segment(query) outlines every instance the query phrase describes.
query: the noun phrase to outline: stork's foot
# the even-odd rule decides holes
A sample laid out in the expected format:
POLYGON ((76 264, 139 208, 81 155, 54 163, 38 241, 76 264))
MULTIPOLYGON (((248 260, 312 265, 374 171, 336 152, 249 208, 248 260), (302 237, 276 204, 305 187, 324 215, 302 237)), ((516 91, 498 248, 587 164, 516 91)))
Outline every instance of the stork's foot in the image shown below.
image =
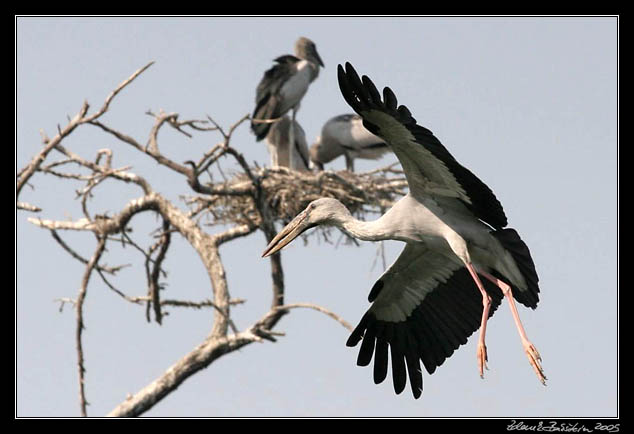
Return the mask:
POLYGON ((527 340, 523 340, 523 346, 529 360, 529 362, 533 368, 538 378, 543 385, 546 385, 546 377, 544 373, 543 369, 541 365, 541 357, 539 353, 535 347, 531 342, 527 340))
POLYGON ((479 374, 481 378, 484 378, 484 369, 488 370, 488 368, 486 362, 488 361, 486 345, 482 342, 478 342, 477 354, 478 366, 479 370, 479 374))

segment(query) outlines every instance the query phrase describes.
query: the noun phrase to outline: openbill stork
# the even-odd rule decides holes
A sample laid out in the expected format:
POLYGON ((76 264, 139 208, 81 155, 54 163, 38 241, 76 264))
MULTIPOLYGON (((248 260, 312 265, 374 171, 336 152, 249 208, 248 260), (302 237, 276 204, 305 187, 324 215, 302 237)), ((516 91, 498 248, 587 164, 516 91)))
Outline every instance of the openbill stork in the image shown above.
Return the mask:
MULTIPOLYGON (((300 103, 310 85, 318 76, 320 66, 324 66, 313 41, 301 36, 295 43, 295 55, 284 55, 274 59, 276 64, 264 73, 263 77, 257 87, 255 100, 256 106, 253 112, 251 122, 251 128, 256 136, 256 142, 266 138, 272 124, 276 122, 290 110, 292 114, 292 123, 289 133, 292 138, 294 134, 293 126, 300 103)), ((289 152, 292 170, 294 149, 289 148, 289 152)), ((293 138, 288 143, 294 143, 293 138)))
POLYGON ((304 130, 296 120, 293 125, 294 133, 294 143, 290 144, 291 119, 285 115, 282 119, 272 125, 266 137, 266 141, 269 149, 271 167, 292 167, 296 170, 305 171, 309 171, 309 151, 304 130), (288 151, 292 147, 294 151, 292 154, 288 151), (290 157, 294 158, 294 161, 290 161, 290 157))
POLYGON ((367 366, 374 355, 374 380, 378 385, 387 377, 389 347, 394 388, 397 394, 403 391, 408 373, 414 398, 421 396, 423 383, 419 360, 431 375, 475 331, 480 328, 477 350, 478 369, 481 377, 487 361, 485 338, 487 320, 506 296, 525 352, 539 380, 544 384, 546 380, 538 351, 528 338, 520 320, 514 300, 534 310, 539 300, 538 276, 528 248, 514 229, 507 228, 507 219, 500 203, 489 188, 469 170, 460 164, 428 129, 418 125, 406 107, 397 105, 395 94, 386 86, 381 95, 367 76, 360 78, 350 64, 338 67, 339 86, 346 101, 363 119, 364 126, 389 144, 403 167, 410 191, 378 220, 367 222, 354 219, 345 206, 335 199, 323 198, 313 201, 270 242, 263 254, 267 256, 278 251, 307 229, 321 224, 334 225, 352 237, 372 241, 392 239, 407 243, 398 258, 373 286, 368 298, 372 304, 348 339, 347 346, 355 346, 361 341, 357 364, 367 366))
POLYGON ((311 160, 318 169, 323 170, 323 165, 333 160, 341 155, 345 156, 347 171, 354 172, 354 158, 371 159, 377 159, 390 150, 384 140, 371 133, 364 127, 362 118, 355 114, 343 114, 329 119, 322 128, 321 133, 311 146, 310 151, 311 160))

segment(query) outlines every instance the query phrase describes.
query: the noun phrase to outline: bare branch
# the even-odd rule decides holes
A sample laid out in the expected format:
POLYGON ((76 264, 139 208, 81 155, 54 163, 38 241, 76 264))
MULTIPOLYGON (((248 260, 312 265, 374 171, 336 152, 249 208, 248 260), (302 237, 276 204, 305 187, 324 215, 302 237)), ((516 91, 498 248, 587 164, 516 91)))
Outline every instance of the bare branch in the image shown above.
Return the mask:
MULTIPOLYGON (((50 232, 54 240, 65 250, 74 258, 83 263, 87 265, 89 261, 81 256, 77 253, 64 242, 54 229, 50 231, 50 232)), ((122 268, 126 266, 125 265, 114 267, 109 267, 98 265, 96 265, 96 269, 99 271, 105 272, 110 274, 114 274, 122 268)))
POLYGON ((87 219, 80 219, 75 222, 67 221, 56 221, 29 217, 31 218, 26 219, 31 223, 37 226, 53 230, 57 230, 61 229, 66 230, 95 230, 95 226, 94 223, 87 219))
POLYGON ((55 301, 60 302, 59 312, 61 313, 65 304, 68 303, 75 307, 76 303, 76 300, 66 297, 60 297, 62 298, 57 298, 52 301, 55 301))
POLYGON ((261 124, 270 124, 275 123, 281 120, 282 118, 283 117, 279 117, 277 118, 268 119, 250 118, 250 119, 252 123, 261 124))
POLYGON ((163 231, 159 242, 160 248, 155 261, 154 262, 152 271, 150 275, 149 286, 149 291, 155 314, 155 318, 158 323, 161 324, 162 315, 160 299, 159 274, 161 270, 161 265, 165 257, 167 251, 169 247, 171 238, 169 230, 170 223, 165 219, 163 222, 163 231))
POLYGON ((19 200, 16 204, 17 209, 21 209, 34 212, 38 212, 42 211, 42 209, 34 205, 24 202, 19 202, 19 200))
POLYGON ((162 125, 166 122, 173 122, 177 119, 178 115, 177 113, 165 113, 161 111, 159 115, 155 116, 156 120, 155 124, 152 128, 150 132, 150 136, 148 140, 148 144, 146 146, 146 153, 149 149, 149 154, 159 154, 157 138, 158 132, 162 125))
MULTIPOLYGON (((90 169, 94 172, 101 175, 103 178, 110 177, 126 182, 131 182, 140 186, 145 193, 149 193, 152 191, 150 185, 144 178, 132 173, 126 172, 127 166, 119 169, 110 169, 109 166, 103 167, 94 162, 85 159, 67 149, 61 145, 57 145, 56 149, 65 155, 74 162, 90 169)), ((103 151, 104 150, 99 150, 98 157, 103 151)))
POLYGON ((98 121, 92 121, 90 124, 98 127, 119 139, 120 140, 131 145, 138 150, 150 156, 160 164, 186 176, 191 176, 191 172, 189 168, 177 163, 161 154, 158 148, 157 136, 159 128, 172 117, 177 117, 178 115, 174 113, 170 114, 164 114, 157 120, 150 133, 150 137, 146 146, 140 145, 136 140, 129 136, 105 125, 98 121))
POLYGON ((221 356, 227 353, 234 351, 254 342, 259 342, 263 340, 275 340, 273 336, 281 336, 281 333, 272 332, 268 325, 277 317, 294 308, 309 308, 317 310, 335 319, 347 328, 351 329, 350 325, 335 314, 322 307, 307 303, 297 303, 274 307, 266 315, 244 331, 227 336, 215 337, 210 334, 203 342, 173 365, 158 378, 122 403, 110 412, 107 416, 124 417, 137 416, 148 410, 178 386, 190 376, 207 367, 221 356))
POLYGON ((89 107, 88 103, 84 102, 80 110, 68 123, 63 129, 58 124, 58 133, 53 139, 49 139, 43 132, 42 136, 45 146, 31 161, 26 167, 19 171, 19 175, 16 190, 16 197, 19 195, 23 187, 34 173, 36 172, 51 150, 60 144, 63 139, 71 133, 78 126, 84 123, 91 122, 98 118, 107 111, 110 104, 113 99, 120 91, 155 62, 151 62, 138 70, 127 79, 122 82, 106 99, 101 109, 93 115, 86 117, 89 107))
POLYGON ((120 83, 118 87, 109 94, 100 110, 92 115, 84 119, 83 122, 91 122, 99 117, 105 113, 108 109, 111 102, 117 94, 133 81, 137 77, 155 63, 152 61, 147 64, 135 72, 127 79, 120 83))
POLYGON ((199 345, 169 368, 158 378, 132 396, 130 396, 107 415, 113 417, 131 417, 140 415, 151 408, 163 398, 182 384, 187 378, 205 368, 223 355, 241 348, 250 343, 257 341, 260 338, 248 330, 240 333, 219 337, 209 336, 199 345))
POLYGON ((77 318, 76 333, 76 343, 78 362, 79 388, 80 405, 81 415, 87 417, 86 408, 87 403, 85 396, 85 372, 82 339, 82 333, 84 329, 83 310, 83 303, 87 292, 87 288, 90 277, 104 250, 106 239, 104 237, 100 238, 96 249, 92 257, 88 263, 85 269, 77 299, 75 305, 77 318))
POLYGON ((183 300, 177 300, 167 299, 165 300, 161 300, 161 305, 164 306, 185 307, 197 309, 201 309, 207 307, 214 307, 213 301, 206 299, 200 302, 196 302, 183 300))
POLYGON ((230 127, 229 133, 225 133, 224 131, 211 117, 207 116, 210 122, 211 122, 216 126, 223 136, 225 140, 224 139, 223 152, 220 154, 228 153, 234 156, 234 157, 243 169, 251 181, 255 181, 255 177, 254 177, 248 164, 241 153, 240 153, 230 146, 231 135, 232 135, 236 128, 240 126, 244 122, 249 119, 249 114, 243 116, 240 120, 230 127))
POLYGON ((125 134, 111 128, 96 120, 94 120, 89 123, 100 128, 104 131, 114 136, 121 141, 130 145, 142 152, 145 152, 144 147, 138 143, 135 139, 125 134))
MULTIPOLYGON (((197 123, 204 124, 210 123, 206 120, 200 120, 196 119, 181 121, 178 120, 178 113, 174 116, 170 116, 167 120, 170 126, 191 139, 192 135, 191 134, 183 130, 182 127, 187 126, 195 130, 205 132, 218 130, 218 127, 210 127, 198 126, 197 123)), ((156 118, 157 116, 149 110, 145 113, 156 118)))
POLYGON ((285 311, 296 308, 310 308, 325 314, 338 322, 346 328, 347 330, 352 331, 354 329, 352 325, 339 316, 325 308, 315 304, 307 303, 292 303, 279 306, 273 308, 274 310, 285 311))
POLYGON ((232 240, 236 238, 245 236, 255 231, 258 227, 254 225, 244 224, 231 228, 224 232, 217 234, 213 236, 215 244, 219 245, 232 240))
POLYGON ((46 158, 51 150, 55 147, 80 124, 88 109, 88 104, 85 101, 78 113, 67 125, 63 130, 58 127, 58 134, 46 143, 44 148, 37 154, 34 157, 26 167, 20 171, 16 188, 16 197, 19 195, 23 187, 39 167, 46 158))

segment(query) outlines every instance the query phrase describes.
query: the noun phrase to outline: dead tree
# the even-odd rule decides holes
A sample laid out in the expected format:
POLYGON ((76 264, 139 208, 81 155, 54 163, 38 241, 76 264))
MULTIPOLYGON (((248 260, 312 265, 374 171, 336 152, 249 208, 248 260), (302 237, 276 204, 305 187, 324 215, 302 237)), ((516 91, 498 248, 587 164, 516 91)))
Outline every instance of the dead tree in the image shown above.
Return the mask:
POLYGON ((338 198, 357 216, 383 211, 405 192, 406 184, 402 172, 391 167, 360 174, 337 172, 300 173, 282 168, 270 169, 249 165, 244 156, 231 145, 232 133, 250 118, 246 115, 225 131, 210 118, 180 121, 177 113, 149 113, 154 119, 145 145, 105 124, 102 119, 117 95, 149 67, 152 62, 137 71, 112 92, 98 111, 89 115, 89 104, 85 101, 77 114, 51 138, 42 133, 43 147, 17 175, 16 191, 17 209, 33 213, 46 213, 36 205, 19 200, 27 183, 36 189, 35 176, 50 176, 83 183, 76 196, 81 202, 84 217, 74 220, 53 220, 40 217, 28 217, 29 222, 48 231, 63 250, 85 265, 76 299, 59 299, 74 304, 76 319, 76 345, 80 411, 86 417, 85 368, 82 335, 84 327, 83 305, 91 279, 98 277, 127 302, 146 305, 146 318, 161 324, 166 307, 204 307, 214 310, 213 323, 205 339, 152 382, 112 410, 109 416, 135 416, 144 413, 188 378, 208 366, 220 357, 254 342, 275 341, 281 334, 274 329, 280 318, 294 308, 311 308, 327 314, 349 329, 350 325, 329 310, 311 303, 284 304, 285 287, 280 253, 270 257, 272 302, 268 308, 263 308, 261 318, 241 331, 231 321, 231 306, 242 301, 232 299, 227 286, 226 271, 218 251, 223 244, 261 230, 269 241, 276 235, 276 223, 290 220, 311 201, 320 197, 338 198), (123 146, 129 146, 157 163, 160 169, 179 173, 190 190, 185 200, 185 211, 156 191, 144 177, 131 171, 130 167, 112 167, 114 149, 99 149, 91 159, 63 145, 66 140, 77 128, 97 128, 123 146), (212 297, 201 302, 163 298, 162 282, 167 277, 162 267, 174 233, 183 237, 197 253, 208 275, 212 297), (109 243, 121 243, 134 246, 144 258, 148 293, 141 295, 126 295, 111 280, 122 266, 107 266, 102 260, 109 243), (157 133, 166 125, 189 137, 193 134, 220 134, 221 140, 198 158, 181 163, 171 160, 160 151, 157 133), (104 214, 92 214, 87 203, 96 186, 106 182, 122 182, 138 186, 139 195, 130 199, 121 209, 104 214), (155 242, 147 250, 138 246, 127 229, 130 220, 147 210, 159 216, 160 224, 156 231, 155 242), (90 258, 83 257, 60 236, 61 231, 89 232, 95 239, 94 252, 90 258), (200 179, 214 169, 220 170, 228 156, 242 168, 238 174, 220 183, 200 179), (210 235, 197 222, 206 215, 220 230, 210 235), (81 167, 81 173, 71 172, 71 167, 81 167), (52 155, 61 156, 60 160, 52 161, 52 155))

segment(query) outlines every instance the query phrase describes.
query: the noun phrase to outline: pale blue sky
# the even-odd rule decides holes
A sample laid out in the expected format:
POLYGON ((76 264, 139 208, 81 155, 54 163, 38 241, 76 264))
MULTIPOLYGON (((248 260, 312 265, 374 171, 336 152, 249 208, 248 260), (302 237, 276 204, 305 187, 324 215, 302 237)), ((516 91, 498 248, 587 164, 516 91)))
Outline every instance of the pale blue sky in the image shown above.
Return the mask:
MULTIPOLYGON (((326 66, 305 97, 298 118, 311 141, 329 117, 351 111, 338 92, 336 65, 349 60, 360 73, 369 75, 379 88, 388 85, 422 125, 432 130, 457 159, 487 183, 502 202, 510 223, 529 245, 539 273, 542 296, 537 311, 519 310, 529 336, 542 354, 549 386, 541 386, 525 358, 506 302, 498 309, 487 330, 489 368, 483 381, 477 374, 474 336, 431 376, 425 373, 423 398, 415 401, 408 390, 396 397, 390 381, 374 386, 371 368, 356 367, 357 350, 344 346, 349 332, 324 315, 308 310, 295 310, 277 326, 287 334, 277 342, 252 345, 222 358, 186 382, 145 416, 217 416, 612 417, 618 410, 618 292, 617 281, 618 33, 616 17, 595 17, 147 18, 21 18, 16 19, 16 164, 19 169, 41 148, 40 128, 51 136, 87 100, 95 111, 118 83, 149 61, 157 62, 118 97, 103 121, 145 143, 153 121, 144 111, 175 111, 184 119, 210 116, 226 127, 253 109, 255 87, 274 57, 290 52, 299 35, 313 39, 326 66)), ((55 298, 76 296, 84 267, 60 249, 47 232, 25 221, 31 214, 20 210, 16 216, 16 407, 18 416, 79 416, 73 310, 67 306, 60 315, 55 298)), ((172 309, 162 326, 145 321, 144 308, 124 302, 95 277, 87 290, 85 344, 88 415, 101 416, 154 379, 208 335, 212 312, 172 309)), ((288 302, 320 303, 355 325, 368 307, 367 293, 382 270, 371 267, 378 245, 334 246, 314 241, 306 246, 297 241, 283 253, 288 302)), ((246 327, 263 314, 270 303, 269 262, 260 258, 265 238, 259 232, 222 248, 231 296, 249 300, 233 310, 238 328, 246 327)), ((183 179, 158 167, 153 161, 87 125, 74 133, 64 145, 91 159, 99 148, 112 148, 115 166, 132 165, 132 171, 147 178, 154 188, 175 201, 191 192, 183 179)), ((195 252, 177 235, 165 265, 170 272, 166 296, 199 300, 210 297, 209 283, 195 252)), ((19 198, 44 208, 40 217, 59 219, 82 217, 71 186, 37 174, 19 198)), ((221 139, 209 132, 190 139, 164 128, 159 137, 162 151, 177 161, 196 159, 221 139)), ((133 263, 114 282, 132 296, 146 293, 142 261, 133 251, 112 246, 104 260, 110 265, 133 263)), ((113 183, 101 187, 91 205, 93 212, 113 212, 141 194, 138 189, 113 183)), ((255 142, 246 125, 238 130, 232 142, 251 163, 268 164, 265 144, 255 142)), ((86 232, 60 234, 85 256, 91 256, 95 238, 86 232)), ((159 224, 153 215, 144 215, 131 222, 138 241, 149 243, 149 231, 159 224)), ((385 245, 389 263, 401 250, 400 242, 385 245)), ((356 164, 360 171, 395 160, 388 156, 381 161, 356 164)), ((343 160, 329 166, 343 169, 343 160)))

